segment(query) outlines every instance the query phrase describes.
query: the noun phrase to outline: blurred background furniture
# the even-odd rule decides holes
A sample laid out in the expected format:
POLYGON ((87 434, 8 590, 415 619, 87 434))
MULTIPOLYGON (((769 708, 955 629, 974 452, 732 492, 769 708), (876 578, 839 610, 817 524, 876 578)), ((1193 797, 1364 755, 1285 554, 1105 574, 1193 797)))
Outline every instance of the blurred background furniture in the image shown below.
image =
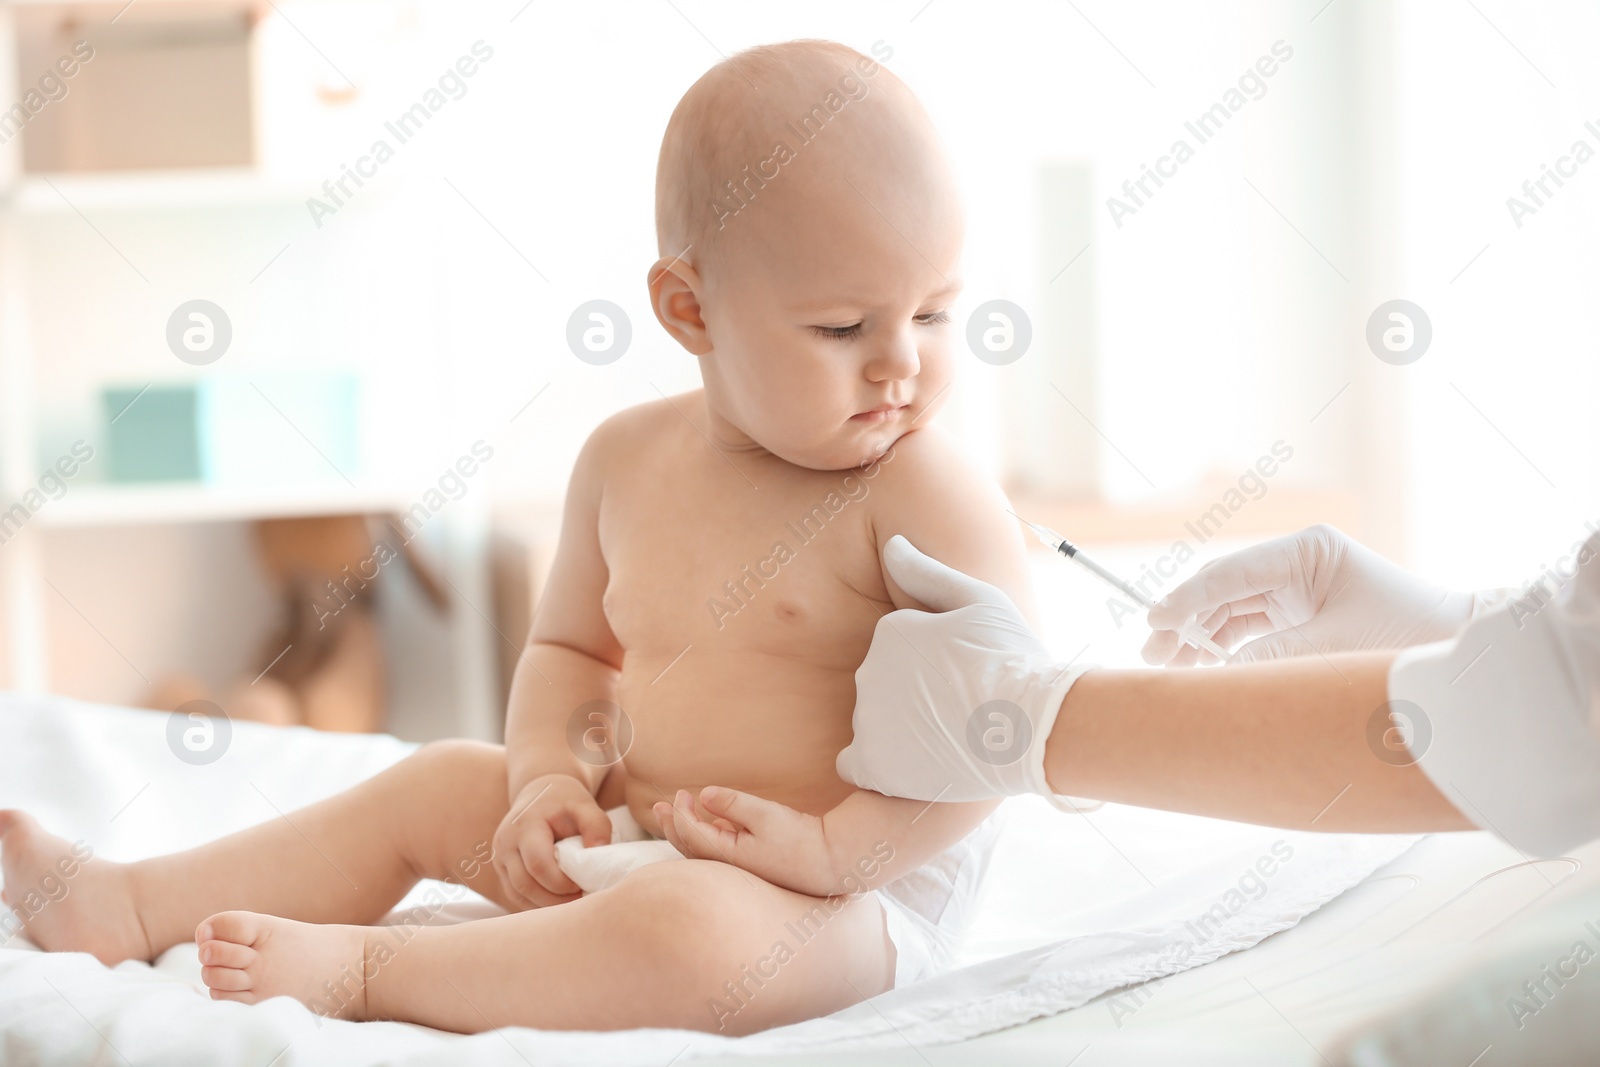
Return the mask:
MULTIPOLYGON (((161 678, 187 674, 214 693, 254 676, 283 615, 253 531, 261 520, 412 514, 419 547, 435 558, 451 610, 438 614, 404 568, 386 581, 372 618, 385 650, 386 727, 410 738, 496 735, 524 621, 552 552, 565 481, 586 434, 612 411, 698 385, 695 362, 653 325, 643 274, 655 257, 653 179, 660 134, 679 93, 722 55, 759 42, 811 35, 839 39, 875 57, 919 92, 950 147, 967 202, 966 292, 955 309, 959 381, 940 420, 1012 492, 1018 512, 1063 530, 1136 578, 1188 544, 1180 575, 1239 542, 1327 520, 1441 583, 1522 585, 1600 516, 1600 425, 1588 410, 1600 384, 1587 310, 1600 277, 1593 255, 1600 187, 1584 169, 1518 226, 1505 200, 1588 130, 1572 99, 1594 75, 1577 42, 1600 31, 1600 13, 1495 5, 1243 2, 1218 13, 1179 3, 819 5, 464 5, 435 0, 19 1, 0 8, 0 686, 133 704, 161 678), (1107 209, 1266 56, 1292 52, 1132 215, 1107 209), (160 423, 197 449, 182 481, 124 481, 118 435, 147 405, 179 411, 160 423), (1374 308, 1396 297, 1416 301, 1433 319, 1432 349, 1410 367, 1380 362, 1364 338, 1374 308), (994 367, 964 350, 967 317, 989 299, 1012 300, 1031 318, 1033 343, 1017 362, 994 367), (606 367, 576 359, 564 340, 572 310, 596 298, 626 309, 633 346, 606 367), (226 315, 230 345, 213 363, 194 363, 169 343, 173 319, 199 300, 226 315), (1279 441, 1294 452, 1271 476, 1240 484, 1279 441)), ((1049 610, 1060 651, 1130 662, 1134 626, 1117 629, 1101 589, 1075 587, 1049 610)))

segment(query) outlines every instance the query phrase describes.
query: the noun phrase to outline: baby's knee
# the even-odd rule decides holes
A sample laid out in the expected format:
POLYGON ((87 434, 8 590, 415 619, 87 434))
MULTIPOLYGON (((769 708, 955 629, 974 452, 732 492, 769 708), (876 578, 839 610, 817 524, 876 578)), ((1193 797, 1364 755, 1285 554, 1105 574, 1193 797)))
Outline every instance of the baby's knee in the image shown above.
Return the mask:
POLYGON ((668 922, 675 926, 696 926, 715 921, 725 904, 727 875, 733 871, 728 865, 701 860, 673 860, 646 865, 632 872, 613 889, 618 895, 617 904, 653 926, 668 922))
POLYGON ((638 869, 603 895, 613 899, 609 927, 646 973, 670 973, 688 1026, 717 1033, 742 1034, 835 1010, 861 999, 838 975, 843 974, 874 994, 893 982, 884 980, 881 948, 863 967, 850 946, 881 930, 881 915, 873 903, 842 905, 840 918, 830 917, 838 905, 781 890, 725 863, 693 860, 657 863, 638 869))
POLYGON ((685 960, 710 963, 718 954, 715 949, 744 941, 756 924, 759 910, 751 896, 753 878, 727 864, 701 860, 681 860, 651 864, 634 871, 608 892, 615 925, 622 928, 630 942, 681 965, 685 960))

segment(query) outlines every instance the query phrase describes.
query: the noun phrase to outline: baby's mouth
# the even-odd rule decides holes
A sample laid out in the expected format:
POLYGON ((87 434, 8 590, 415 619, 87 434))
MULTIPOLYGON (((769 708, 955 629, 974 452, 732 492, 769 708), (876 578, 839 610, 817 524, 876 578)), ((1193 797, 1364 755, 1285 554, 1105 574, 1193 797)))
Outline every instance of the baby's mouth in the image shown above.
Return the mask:
POLYGON ((873 409, 853 415, 850 420, 858 423, 873 424, 884 423, 897 419, 904 413, 909 410, 910 404, 881 405, 873 409))

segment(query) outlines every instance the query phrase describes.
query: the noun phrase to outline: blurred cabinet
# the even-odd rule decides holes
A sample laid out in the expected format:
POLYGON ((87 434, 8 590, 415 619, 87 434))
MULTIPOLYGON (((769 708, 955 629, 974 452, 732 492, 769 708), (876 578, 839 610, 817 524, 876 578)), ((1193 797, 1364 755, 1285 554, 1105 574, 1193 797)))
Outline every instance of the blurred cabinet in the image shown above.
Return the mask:
MULTIPOLYGON (((350 147, 365 144, 387 96, 412 90, 397 77, 396 43, 426 36, 410 3, 309 3, 304 0, 150 0, 91 3, 29 0, 0 5, 0 586, 4 684, 29 692, 51 688, 45 542, 58 531, 247 521, 267 517, 409 510, 430 472, 420 460, 398 461, 373 476, 216 487, 195 483, 93 484, 91 473, 58 500, 39 497, 40 478, 68 441, 47 415, 65 406, 81 412, 75 427, 96 426, 95 450, 109 449, 111 434, 98 409, 102 390, 129 383, 104 377, 124 364, 157 368, 139 380, 183 384, 202 381, 213 368, 185 366, 163 350, 159 327, 178 295, 159 269, 142 270, 107 234, 106 218, 153 238, 149 256, 170 275, 197 273, 187 258, 196 246, 225 244, 235 230, 272 230, 261 219, 299 218, 350 147), (50 237, 63 232, 93 242, 110 274, 64 270, 50 237), (356 82, 310 42, 330 37, 366 42, 359 67, 340 51, 356 82), (140 322, 75 333, 59 328, 63 305, 89 320, 140 322), (101 297, 109 277, 128 290, 122 304, 101 297), (174 219, 192 219, 191 232, 166 236, 174 219)), ((497 737, 492 625, 476 606, 489 604, 487 491, 457 501, 437 518, 438 540, 455 602, 451 614, 451 734, 497 737)), ((394 429, 382 452, 446 456, 456 447, 437 418, 394 429)), ((352 345, 331 339, 325 351, 305 352, 293 329, 279 328, 275 347, 309 362, 347 354, 352 345)), ((259 295, 254 262, 214 284, 259 295)), ((340 219, 345 242, 361 240, 359 224, 340 219)))
POLYGON ((33 4, 14 7, 15 51, 24 116, 11 112, 12 121, 26 125, 21 164, 26 173, 105 172, 151 169, 255 165, 251 46, 257 11, 248 4, 142 5, 117 14, 117 5, 33 4))

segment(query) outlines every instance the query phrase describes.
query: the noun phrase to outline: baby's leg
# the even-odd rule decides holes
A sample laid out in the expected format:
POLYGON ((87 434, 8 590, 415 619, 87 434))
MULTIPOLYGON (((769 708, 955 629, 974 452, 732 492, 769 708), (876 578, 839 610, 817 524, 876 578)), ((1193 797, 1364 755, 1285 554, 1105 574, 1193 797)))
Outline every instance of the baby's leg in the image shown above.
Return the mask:
MULTIPOLYGON (((371 923, 382 917, 421 877, 460 881, 500 904, 511 908, 488 861, 493 834, 508 808, 504 751, 498 746, 451 740, 428 745, 393 767, 340 794, 195 849, 130 864, 91 858, 67 882, 67 894, 27 918, 27 931, 44 949, 89 951, 108 964, 129 958, 152 959, 173 944, 191 940, 201 919, 227 908, 244 908, 316 923, 371 923)), ((45 878, 70 851, 67 841, 46 834, 35 820, 19 812, 0 812, 0 840, 8 902, 16 909, 17 895, 45 878)))
POLYGON ((353 1018, 392 1018, 466 1033, 513 1025, 557 1029, 688 1028, 735 1035, 826 1014, 891 987, 895 963, 880 906, 873 898, 822 900, 783 890, 722 862, 688 860, 641 867, 612 889, 564 905, 452 926, 411 929, 315 926, 239 911, 213 916, 204 923, 202 953, 214 963, 203 971, 214 997, 253 1003, 276 995, 295 995, 315 1011, 353 1018))

